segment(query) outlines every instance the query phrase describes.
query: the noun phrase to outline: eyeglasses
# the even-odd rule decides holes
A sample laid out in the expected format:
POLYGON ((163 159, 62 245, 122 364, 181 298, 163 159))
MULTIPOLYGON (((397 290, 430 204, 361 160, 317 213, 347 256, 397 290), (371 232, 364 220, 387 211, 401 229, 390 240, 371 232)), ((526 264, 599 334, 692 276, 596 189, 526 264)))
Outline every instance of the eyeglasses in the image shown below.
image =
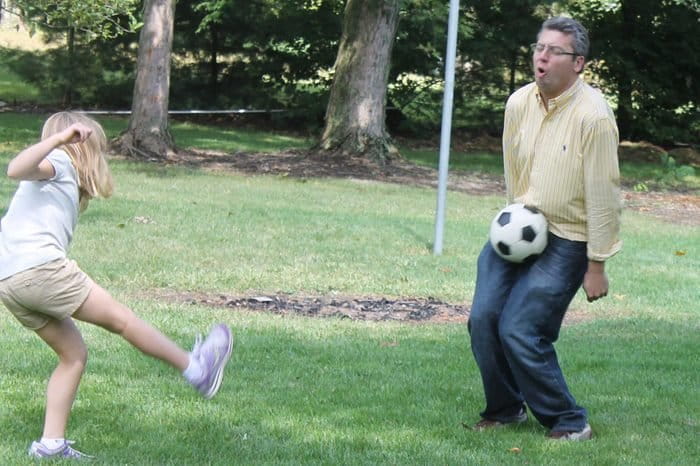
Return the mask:
POLYGON ((533 43, 529 46, 532 52, 543 53, 548 50, 551 55, 556 56, 566 55, 575 56, 580 55, 572 52, 568 52, 562 48, 558 46, 554 46, 537 43, 533 43))

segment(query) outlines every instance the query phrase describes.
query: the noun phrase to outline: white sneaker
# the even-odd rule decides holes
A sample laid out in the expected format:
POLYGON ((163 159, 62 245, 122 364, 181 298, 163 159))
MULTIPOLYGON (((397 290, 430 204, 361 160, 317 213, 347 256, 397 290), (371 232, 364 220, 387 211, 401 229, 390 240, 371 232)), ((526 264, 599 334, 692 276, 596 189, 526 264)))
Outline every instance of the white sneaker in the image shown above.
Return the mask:
POLYGON ((82 459, 92 459, 94 456, 87 455, 72 448, 71 446, 74 442, 66 439, 63 444, 55 449, 50 449, 48 448, 40 442, 33 442, 30 447, 28 453, 30 457, 37 458, 59 458, 82 459))
POLYGON ((210 399, 217 393, 221 385, 224 369, 230 358, 234 344, 233 337, 229 328, 223 324, 215 325, 203 342, 198 338, 191 353, 192 357, 200 363, 203 371, 203 378, 197 382, 192 385, 201 393, 204 398, 210 399))

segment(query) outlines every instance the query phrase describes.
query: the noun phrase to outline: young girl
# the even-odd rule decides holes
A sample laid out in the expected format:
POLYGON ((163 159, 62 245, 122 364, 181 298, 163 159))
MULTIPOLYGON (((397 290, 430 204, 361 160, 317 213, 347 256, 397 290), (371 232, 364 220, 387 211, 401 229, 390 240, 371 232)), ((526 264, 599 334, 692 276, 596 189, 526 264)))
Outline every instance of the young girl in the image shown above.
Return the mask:
POLYGON ((204 342, 198 337, 192 352, 188 353, 156 329, 136 316, 130 309, 118 302, 66 257, 79 214, 93 197, 109 197, 113 189, 113 181, 105 158, 106 138, 100 124, 81 114, 62 111, 49 117, 43 127, 41 141, 25 149, 9 162, 7 175, 20 182, 0 226, 0 299, 21 324, 37 333, 58 355, 58 364, 48 381, 45 418, 42 438, 32 443, 29 449, 30 456, 79 458, 88 456, 72 448, 72 442, 65 439, 65 432, 70 412, 87 360, 87 349, 73 318, 97 325, 119 335, 142 352, 166 362, 181 372, 186 380, 206 398, 212 398, 219 389, 224 369, 231 355, 233 340, 229 327, 222 324, 214 326, 204 342))

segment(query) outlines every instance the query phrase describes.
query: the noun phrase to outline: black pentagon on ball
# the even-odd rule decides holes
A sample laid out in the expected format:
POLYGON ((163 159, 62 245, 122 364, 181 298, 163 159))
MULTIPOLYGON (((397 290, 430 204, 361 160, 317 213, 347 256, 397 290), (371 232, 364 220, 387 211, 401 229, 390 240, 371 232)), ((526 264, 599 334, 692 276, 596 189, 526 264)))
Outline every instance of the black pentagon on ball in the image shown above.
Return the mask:
POLYGON ((507 256, 511 254, 510 249, 510 247, 506 244, 500 241, 496 244, 498 249, 502 255, 507 256))
POLYGON ((511 213, 509 212, 504 212, 499 216, 497 221, 499 225, 503 226, 507 225, 510 221, 511 213))
POLYGON ((522 239, 527 242, 531 242, 534 241, 534 240, 537 235, 536 231, 532 228, 533 227, 529 225, 522 228, 522 239))
POLYGON ((525 205, 524 208, 528 210, 534 214, 538 214, 540 210, 533 206, 525 205))

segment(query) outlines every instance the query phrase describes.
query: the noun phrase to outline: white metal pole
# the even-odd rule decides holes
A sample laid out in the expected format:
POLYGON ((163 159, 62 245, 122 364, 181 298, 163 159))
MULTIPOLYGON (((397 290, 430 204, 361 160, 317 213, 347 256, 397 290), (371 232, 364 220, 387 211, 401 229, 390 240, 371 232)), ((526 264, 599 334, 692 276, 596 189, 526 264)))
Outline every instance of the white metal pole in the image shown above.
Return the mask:
POLYGON ((441 255, 443 246, 444 224, 449 158, 450 142, 454 86, 454 82, 457 36, 459 5, 459 0, 450 0, 447 46, 445 68, 445 81, 439 159, 438 193, 433 251, 435 255, 441 255))

